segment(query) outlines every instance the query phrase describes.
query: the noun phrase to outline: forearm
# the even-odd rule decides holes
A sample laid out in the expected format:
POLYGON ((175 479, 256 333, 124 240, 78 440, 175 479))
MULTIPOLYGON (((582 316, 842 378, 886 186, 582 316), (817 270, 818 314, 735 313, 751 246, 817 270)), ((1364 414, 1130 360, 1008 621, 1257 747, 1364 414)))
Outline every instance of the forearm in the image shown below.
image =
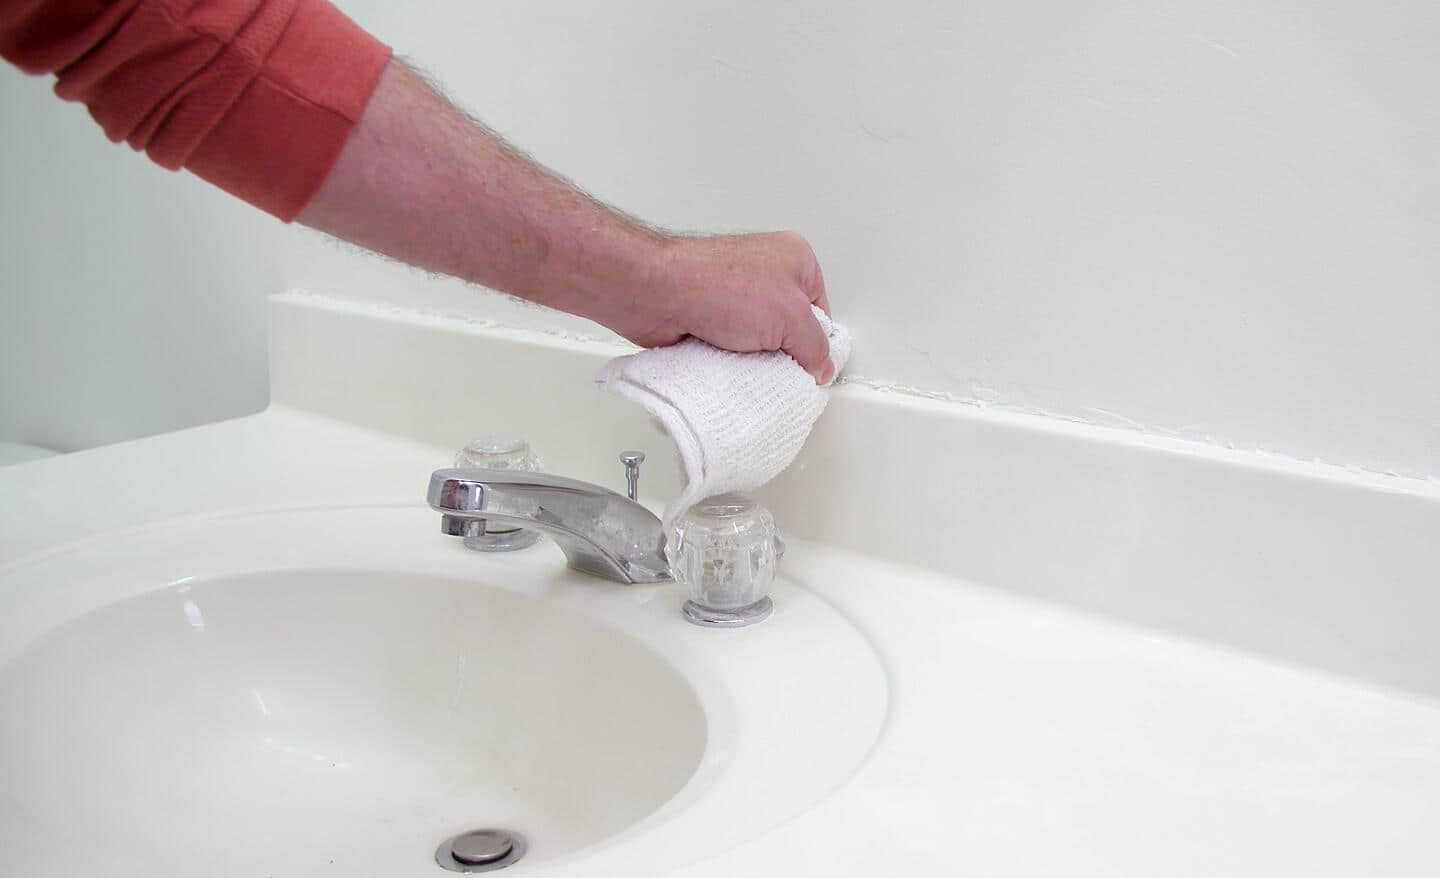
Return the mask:
POLYGON ((664 263, 667 237, 599 203, 508 146, 502 139, 462 113, 405 64, 392 59, 328 178, 298 219, 303 223, 404 262, 501 290, 618 328, 617 312, 664 309, 655 299, 656 273, 664 263))
POLYGON ((826 336, 812 314, 811 303, 829 311, 824 281, 810 244, 793 232, 708 237, 669 237, 608 208, 510 148, 499 137, 461 113, 375 39, 324 0, 198 0, 177 6, 164 0, 25 0, 0 3, 0 56, 33 73, 55 72, 57 95, 84 102, 112 139, 126 141, 169 169, 185 168, 286 221, 293 219, 415 266, 451 275, 595 320, 643 347, 671 344, 689 333, 730 351, 784 350, 823 383, 833 375, 826 336))

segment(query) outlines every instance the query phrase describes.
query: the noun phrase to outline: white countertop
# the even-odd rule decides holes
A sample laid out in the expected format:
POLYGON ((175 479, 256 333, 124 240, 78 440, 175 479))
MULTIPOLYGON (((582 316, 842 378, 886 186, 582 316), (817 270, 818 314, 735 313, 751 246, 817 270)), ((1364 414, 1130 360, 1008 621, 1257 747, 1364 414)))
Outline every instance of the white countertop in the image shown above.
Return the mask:
MULTIPOLYGON (((737 848, 680 870, 683 875, 1256 875, 1433 875, 1440 870, 1440 836, 1428 830, 1440 808, 1440 707, 1433 701, 1108 619, 847 550, 792 539, 782 575, 832 605, 864 635, 879 656, 889 684, 889 708, 875 749, 846 783, 808 812, 737 848)), ((331 505, 420 504, 426 477, 451 451, 294 411, 274 409, 255 417, 0 469, 0 571, 73 542, 174 519, 259 509, 331 505)), ((597 874, 598 860, 555 864, 543 872, 597 874)), ((547 546, 548 563, 563 567, 561 554, 547 546)))

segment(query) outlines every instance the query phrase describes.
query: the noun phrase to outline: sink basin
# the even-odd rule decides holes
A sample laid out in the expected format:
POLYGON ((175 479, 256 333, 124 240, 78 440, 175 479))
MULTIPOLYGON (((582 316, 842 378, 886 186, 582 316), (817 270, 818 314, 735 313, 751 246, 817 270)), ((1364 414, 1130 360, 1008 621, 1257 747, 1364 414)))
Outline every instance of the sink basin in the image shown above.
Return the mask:
POLYGON ((678 793, 700 763, 706 739, 704 712, 688 683, 671 665, 633 639, 557 604, 447 578, 334 570, 275 572, 184 583, 91 612, 47 637, 0 673, 0 737, 12 744, 0 761, 10 795, 56 823, 97 827, 84 844, 108 851, 132 849, 151 858, 204 863, 219 852, 253 874, 328 861, 358 830, 368 836, 367 860, 415 853, 401 841, 476 814, 497 825, 523 827, 553 855, 569 852, 631 825, 678 793), (230 847, 235 826, 245 826, 252 843, 230 847), (273 849, 287 850, 287 863, 270 858, 273 849))
POLYGON ((834 611, 804 590, 777 591, 777 618, 751 632, 701 631, 680 619, 678 588, 618 586, 566 570, 554 546, 508 556, 472 554, 434 531, 433 517, 421 509, 255 514, 165 526, 70 548, 0 573, 0 845, 14 874, 163 874, 310 875, 329 865, 388 875, 438 875, 434 847, 452 834, 486 826, 517 830, 530 840, 530 852, 509 873, 554 869, 658 871, 736 844, 803 810, 853 773, 875 741, 885 710, 885 679, 866 643, 834 611), (805 640, 826 634, 806 658, 805 640))

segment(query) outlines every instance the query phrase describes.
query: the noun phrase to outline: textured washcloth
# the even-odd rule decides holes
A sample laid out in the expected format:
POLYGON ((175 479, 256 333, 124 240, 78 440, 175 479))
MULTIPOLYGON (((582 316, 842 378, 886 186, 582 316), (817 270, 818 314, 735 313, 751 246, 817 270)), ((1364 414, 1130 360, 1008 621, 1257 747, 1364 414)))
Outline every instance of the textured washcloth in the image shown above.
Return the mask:
MULTIPOLYGON (((678 448, 684 479, 683 492, 665 507, 667 533, 675 520, 698 500, 728 491, 752 491, 777 476, 794 460, 828 401, 828 388, 816 385, 813 377, 785 352, 737 353, 720 349, 698 339, 688 338, 672 346, 648 350, 609 361, 598 376, 602 387, 639 403, 663 425, 678 448)), ((838 375, 850 353, 850 334, 817 307, 813 312, 830 340, 830 356, 838 375)))

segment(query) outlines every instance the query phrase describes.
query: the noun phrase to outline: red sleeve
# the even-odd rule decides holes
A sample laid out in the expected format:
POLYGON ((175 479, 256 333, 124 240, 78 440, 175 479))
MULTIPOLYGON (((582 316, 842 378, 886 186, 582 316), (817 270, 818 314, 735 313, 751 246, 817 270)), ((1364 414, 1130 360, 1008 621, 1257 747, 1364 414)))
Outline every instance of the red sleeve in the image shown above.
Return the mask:
POLYGON ((352 127, 359 119, 391 51, 324 0, 0 0, 0 55, 32 74, 55 73, 58 96, 83 103, 113 141, 125 141, 168 169, 186 169, 288 222, 303 209, 330 171, 352 127))

